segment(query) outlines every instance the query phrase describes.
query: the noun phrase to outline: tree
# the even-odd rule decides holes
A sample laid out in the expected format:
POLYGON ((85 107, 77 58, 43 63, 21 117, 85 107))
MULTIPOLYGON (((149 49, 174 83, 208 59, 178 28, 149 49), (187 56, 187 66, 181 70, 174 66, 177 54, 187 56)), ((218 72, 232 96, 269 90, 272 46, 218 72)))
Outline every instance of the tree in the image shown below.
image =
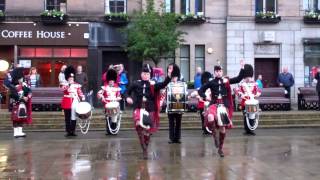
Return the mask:
POLYGON ((127 41, 126 49, 131 60, 137 60, 142 61, 147 60, 151 60, 155 63, 156 67, 160 61, 162 57, 164 57, 168 54, 174 52, 176 48, 178 48, 180 43, 184 41, 182 37, 185 33, 176 29, 179 23, 176 15, 171 13, 161 13, 154 10, 153 0, 148 0, 147 4, 147 8, 145 12, 140 12, 135 15, 132 21, 126 29, 127 41))

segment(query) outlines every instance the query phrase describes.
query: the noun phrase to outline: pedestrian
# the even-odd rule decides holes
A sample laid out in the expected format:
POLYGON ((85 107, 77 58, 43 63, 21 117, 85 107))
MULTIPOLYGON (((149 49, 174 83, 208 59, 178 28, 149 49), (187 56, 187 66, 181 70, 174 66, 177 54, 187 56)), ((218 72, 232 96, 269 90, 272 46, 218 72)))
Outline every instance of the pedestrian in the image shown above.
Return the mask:
POLYGON ((133 117, 135 124, 135 128, 137 132, 139 139, 143 152, 143 158, 146 159, 148 158, 148 154, 147 149, 150 142, 150 135, 158 130, 160 117, 159 118, 160 108, 160 90, 166 87, 170 80, 171 72, 168 72, 168 75, 164 81, 160 83, 156 83, 150 80, 152 78, 153 72, 152 67, 148 64, 144 64, 141 73, 141 79, 136 81, 131 85, 130 85, 126 94, 126 100, 128 104, 133 104, 134 111, 133 113, 133 117))
POLYGON ((27 79, 27 81, 28 85, 32 88, 40 87, 40 74, 38 74, 37 69, 35 67, 31 67, 28 75, 26 79, 27 79))
POLYGON ((196 73, 194 77, 194 87, 195 89, 199 89, 200 88, 202 84, 201 83, 201 79, 202 71, 201 67, 197 67, 196 73))
MULTIPOLYGON (((168 111, 169 109, 168 105, 169 107, 168 98, 166 103, 167 107, 167 109, 166 111, 168 115, 169 125, 169 139, 168 143, 171 144, 175 143, 179 144, 181 143, 180 138, 181 140, 181 121, 183 112, 179 111, 168 111)), ((180 79, 180 75, 181 75, 179 67, 175 64, 173 63, 168 66, 167 72, 171 72, 171 81, 168 85, 167 89, 170 87, 174 87, 175 84, 181 83, 180 79)))
POLYGON ((120 64, 117 66, 118 70, 118 82, 117 82, 121 90, 121 92, 120 90, 122 100, 120 100, 120 110, 123 111, 124 111, 125 107, 125 100, 124 96, 127 90, 128 81, 127 74, 124 68, 123 64, 120 64))
POLYGON ((68 81, 66 81, 64 72, 67 67, 66 65, 62 65, 60 71, 59 76, 58 74, 59 86, 62 86, 60 85, 64 84, 68 81))
POLYGON ((75 133, 76 125, 76 116, 75 109, 76 105, 80 102, 80 100, 84 101, 85 100, 85 96, 83 94, 81 89, 81 85, 75 82, 75 70, 72 66, 68 66, 64 71, 65 83, 60 86, 62 86, 63 94, 64 94, 61 103, 61 107, 64 111, 65 121, 66 130, 67 134, 64 137, 77 136, 75 133))
POLYGON ((12 110, 11 113, 11 119, 13 123, 14 135, 14 137, 18 138, 19 137, 25 137, 26 135, 23 131, 23 125, 32 123, 32 109, 31 100, 32 96, 30 87, 27 84, 24 79, 23 70, 23 68, 15 68, 12 72, 11 74, 12 78, 12 84, 9 88, 11 103, 12 110))
POLYGON ((288 72, 288 67, 283 67, 282 73, 279 74, 278 78, 278 82, 280 87, 284 87, 286 91, 286 98, 289 98, 290 100, 291 94, 291 88, 294 84, 294 79, 292 74, 288 72))
POLYGON ((320 110, 320 66, 317 67, 317 72, 314 77, 315 80, 317 81, 316 86, 316 90, 318 94, 318 110, 320 110))
POLYGON ((262 75, 260 74, 259 74, 257 79, 256 82, 259 89, 263 89, 262 75))
POLYGON ((81 85, 81 89, 84 94, 88 93, 87 92, 88 78, 86 73, 82 71, 84 70, 83 69, 81 65, 78 65, 77 67, 77 71, 75 75, 75 82, 76 82, 81 85))
POLYGON ((233 105, 233 101, 231 93, 231 84, 235 84, 240 82, 243 78, 244 73, 245 73, 243 60, 240 61, 241 68, 240 72, 238 76, 233 78, 230 78, 223 76, 223 71, 222 66, 218 65, 214 67, 214 79, 207 83, 201 86, 201 87, 198 91, 199 95, 204 99, 207 97, 205 93, 207 89, 211 89, 211 97, 207 99, 210 100, 210 105, 206 113, 206 127, 210 127, 216 148, 218 148, 218 153, 220 157, 224 157, 223 146, 226 135, 226 128, 232 128, 232 123, 233 105), (216 136, 215 129, 219 129, 219 142, 216 136))

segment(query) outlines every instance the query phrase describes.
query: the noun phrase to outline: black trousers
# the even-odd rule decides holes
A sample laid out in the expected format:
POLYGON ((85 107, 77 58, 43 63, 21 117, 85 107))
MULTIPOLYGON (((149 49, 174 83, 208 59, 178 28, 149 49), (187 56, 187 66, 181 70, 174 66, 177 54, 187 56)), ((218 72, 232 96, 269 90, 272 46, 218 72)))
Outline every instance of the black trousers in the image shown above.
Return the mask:
POLYGON ((284 87, 287 92, 288 92, 285 96, 285 97, 290 99, 291 97, 291 87, 284 87))
POLYGON ((121 94, 121 98, 122 98, 120 101, 120 110, 123 111, 124 111, 125 107, 125 98, 124 94, 121 94))
POLYGON ((320 110, 320 90, 318 93, 318 110, 320 110))
POLYGON ((172 141, 176 141, 180 140, 181 136, 181 124, 182 114, 174 113, 170 113, 168 114, 169 124, 169 139, 172 141))
POLYGON ((74 133, 76 128, 76 120, 71 120, 71 109, 64 109, 65 123, 66 132, 69 133, 74 133))

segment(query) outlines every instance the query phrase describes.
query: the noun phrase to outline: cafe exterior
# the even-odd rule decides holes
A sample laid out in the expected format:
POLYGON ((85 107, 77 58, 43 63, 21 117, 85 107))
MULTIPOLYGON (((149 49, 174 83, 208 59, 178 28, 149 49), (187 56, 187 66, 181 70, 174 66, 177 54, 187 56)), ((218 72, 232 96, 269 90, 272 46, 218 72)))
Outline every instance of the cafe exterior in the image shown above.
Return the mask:
MULTIPOLYGON (((87 70, 89 35, 89 30, 88 23, 83 23, 79 22, 75 23, 68 23, 61 26, 45 26, 40 23, 28 22, 24 23, 14 22, 0 23, 0 59, 3 59, 7 61, 11 64, 19 64, 28 71, 31 67, 36 67, 41 77, 41 87, 53 87, 58 86, 58 75, 63 64, 75 66, 82 65, 85 72, 87 70)), ((5 73, 0 71, 0 84, 2 85, 5 73)), ((4 92, 4 88, 1 86, 0 92, 4 92)), ((2 105, 6 98, 5 96, 2 101, 2 105)))

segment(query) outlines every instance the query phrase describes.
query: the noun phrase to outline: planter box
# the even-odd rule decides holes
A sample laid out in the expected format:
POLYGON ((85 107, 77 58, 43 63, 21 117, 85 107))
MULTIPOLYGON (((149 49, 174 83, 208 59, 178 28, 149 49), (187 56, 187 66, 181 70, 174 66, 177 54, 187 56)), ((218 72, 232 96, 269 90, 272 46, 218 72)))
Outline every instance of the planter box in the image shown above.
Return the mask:
POLYGON ((5 16, 0 16, 0 22, 5 21, 5 16))
POLYGON ((193 25, 202 24, 206 22, 206 21, 205 17, 201 18, 188 17, 184 19, 181 19, 181 24, 191 24, 189 25, 195 24, 193 25))
POLYGON ((305 24, 320 24, 320 20, 316 18, 303 17, 305 18, 303 20, 305 24))
POLYGON ((280 22, 281 21, 281 17, 273 18, 267 18, 255 17, 255 22, 259 24, 275 24, 280 22))
POLYGON ((41 15, 40 18, 41 16, 41 22, 45 25, 61 25, 66 23, 67 19, 67 15, 64 15, 62 20, 61 21, 60 17, 56 17, 48 16, 41 15))
POLYGON ((127 18, 120 17, 110 16, 105 16, 104 20, 105 22, 105 23, 109 24, 120 25, 125 25, 129 23, 127 22, 129 22, 127 18))

